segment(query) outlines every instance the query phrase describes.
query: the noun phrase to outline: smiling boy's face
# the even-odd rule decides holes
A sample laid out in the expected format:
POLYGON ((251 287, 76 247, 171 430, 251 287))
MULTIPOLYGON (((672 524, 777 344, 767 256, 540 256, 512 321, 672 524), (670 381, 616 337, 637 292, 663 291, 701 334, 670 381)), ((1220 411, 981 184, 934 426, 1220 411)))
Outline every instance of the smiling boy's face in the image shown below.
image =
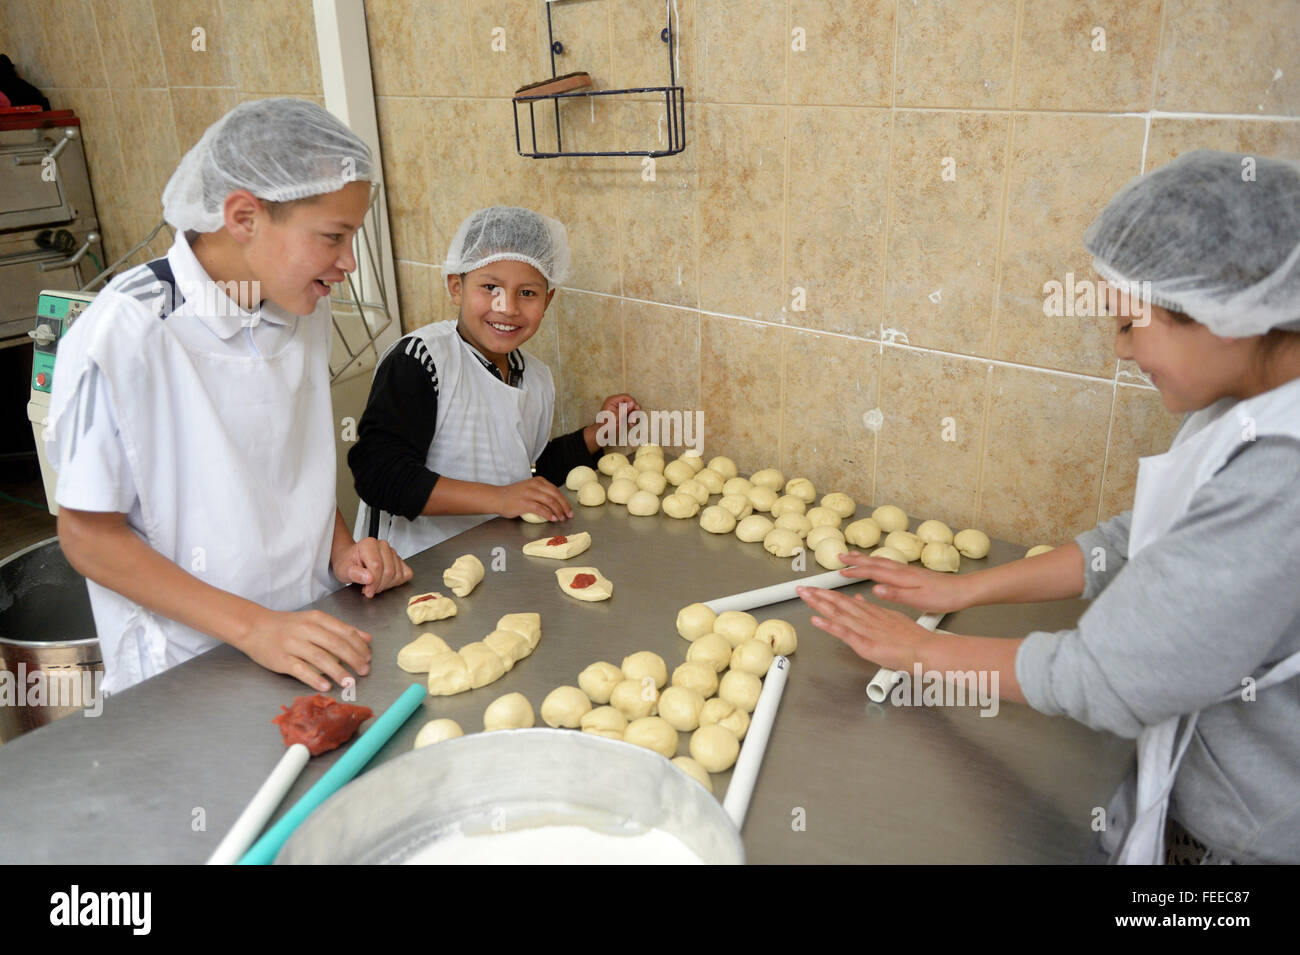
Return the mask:
POLYGON ((453 274, 447 278, 447 286, 453 302, 460 307, 458 327, 463 337, 488 358, 499 365, 507 354, 524 343, 536 333, 555 290, 549 289, 543 275, 533 266, 515 260, 501 260, 472 271, 462 276, 453 274))

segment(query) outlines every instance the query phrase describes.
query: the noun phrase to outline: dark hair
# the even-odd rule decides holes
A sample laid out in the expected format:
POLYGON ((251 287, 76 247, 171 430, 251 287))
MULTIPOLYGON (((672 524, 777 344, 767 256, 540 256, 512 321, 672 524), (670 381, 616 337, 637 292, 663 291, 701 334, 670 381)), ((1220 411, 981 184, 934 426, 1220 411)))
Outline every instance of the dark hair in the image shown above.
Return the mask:
POLYGON ((258 200, 267 211, 271 219, 278 222, 286 218, 296 206, 312 203, 318 200, 320 196, 315 195, 292 200, 280 201, 258 200))
MULTIPOLYGON (((1274 328, 1265 333, 1258 344, 1254 358, 1256 370, 1262 373, 1266 370, 1268 363, 1284 350, 1291 347, 1300 348, 1300 332, 1274 328)), ((1185 313, 1164 309, 1179 325, 1194 324, 1196 320, 1185 313)))

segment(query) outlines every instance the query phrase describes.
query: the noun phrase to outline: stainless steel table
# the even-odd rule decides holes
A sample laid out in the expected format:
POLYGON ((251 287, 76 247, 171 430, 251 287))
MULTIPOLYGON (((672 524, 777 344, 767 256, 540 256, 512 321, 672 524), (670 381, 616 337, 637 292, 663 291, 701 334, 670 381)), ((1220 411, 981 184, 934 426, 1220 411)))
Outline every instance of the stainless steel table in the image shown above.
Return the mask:
MULTIPOLYGON (((1133 743, 1015 704, 1002 704, 994 717, 980 717, 979 707, 902 707, 869 703, 863 690, 876 668, 810 624, 806 605, 795 601, 754 611, 760 619, 780 617, 796 624, 800 642, 743 833, 748 860, 755 863, 1072 862, 1082 859, 1093 842, 1092 812, 1105 804, 1132 759, 1133 743)), ((543 638, 536 652, 491 686, 452 697, 431 697, 370 765, 407 752, 426 719, 451 716, 468 732, 481 730, 484 707, 499 695, 519 690, 539 709, 545 694, 597 659, 617 663, 633 650, 654 649, 674 668, 689 646, 674 631, 677 610, 694 602, 823 571, 814 563, 801 573, 756 545, 704 532, 695 520, 632 517, 621 506, 575 507, 574 520, 548 527, 495 519, 410 559, 412 584, 367 600, 352 586, 313 604, 373 635, 372 670, 357 689, 357 701, 380 713, 418 678, 396 667, 397 649, 431 628, 455 647, 483 638, 505 612, 540 612, 543 638), (461 553, 477 554, 489 572, 449 620, 413 627, 403 612, 409 595, 442 588, 441 572, 461 553), (565 564, 596 565, 615 585, 611 601, 584 604, 560 593, 553 572, 565 564), (523 556, 519 547, 532 538, 588 530, 594 541, 588 553, 567 562, 523 556)), ((283 753, 278 727, 269 722, 295 696, 313 692, 295 680, 263 669, 224 645, 109 699, 99 718, 69 717, 0 746, 0 862, 203 862, 283 753)), ((942 626, 956 632, 1010 637, 1071 626, 1086 605, 1077 600, 1044 604, 978 608, 947 617, 942 626)), ((281 808, 305 792, 339 756, 338 751, 312 759, 281 808)), ((1022 549, 997 542, 987 560, 963 562, 963 573, 1016 558, 1022 549)), ((719 799, 725 792, 726 774, 713 777, 719 799)), ((868 593, 865 581, 846 590, 868 593)))

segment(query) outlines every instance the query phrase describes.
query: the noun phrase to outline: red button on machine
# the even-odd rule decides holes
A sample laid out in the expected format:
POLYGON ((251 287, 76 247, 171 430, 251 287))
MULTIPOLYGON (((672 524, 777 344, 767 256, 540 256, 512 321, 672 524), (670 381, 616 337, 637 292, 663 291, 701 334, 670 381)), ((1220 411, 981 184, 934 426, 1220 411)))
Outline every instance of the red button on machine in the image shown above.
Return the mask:
POLYGON ((45 387, 47 379, 45 373, 41 372, 36 375, 36 384, 41 387, 45 387))

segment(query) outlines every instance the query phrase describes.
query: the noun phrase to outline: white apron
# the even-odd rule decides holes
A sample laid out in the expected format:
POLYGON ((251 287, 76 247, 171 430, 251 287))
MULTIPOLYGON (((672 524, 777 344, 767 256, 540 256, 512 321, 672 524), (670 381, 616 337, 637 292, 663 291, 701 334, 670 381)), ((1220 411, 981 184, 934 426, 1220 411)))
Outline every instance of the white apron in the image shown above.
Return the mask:
MULTIPOLYGON (((1254 436, 1283 435, 1300 439, 1300 378, 1262 395, 1241 402, 1218 403, 1191 415, 1167 453, 1140 459, 1129 544, 1130 558, 1167 533, 1174 523, 1187 512, 1194 493, 1214 475, 1240 446, 1253 422, 1254 436)), ((1194 713, 1145 728, 1137 737, 1137 783, 1127 779, 1110 807, 1115 819, 1102 844, 1111 854, 1111 861, 1126 864, 1162 864, 1164 860, 1164 834, 1168 804, 1179 765, 1190 742, 1199 714, 1194 713)), ((1257 692, 1300 674, 1300 652, 1274 665, 1254 682, 1257 692)), ((1218 703, 1240 698, 1240 687, 1219 698, 1218 703)))
MULTIPOLYGON (((435 434, 424 465, 437 474, 458 480, 502 486, 523 481, 532 476, 532 466, 548 443, 554 411, 554 386, 546 364, 526 353, 521 387, 513 387, 493 375, 471 351, 472 347, 458 335, 455 322, 447 321, 426 326, 394 344, 383 357, 397 347, 410 348, 413 338, 423 341, 436 367, 438 394, 435 434)), ((413 521, 381 511, 377 537, 388 541, 403 560, 494 517, 490 514, 422 516, 413 521)), ((354 534, 359 539, 370 535, 370 506, 361 502, 354 534)))
MULTIPOLYGON (((132 298, 107 290, 95 302, 108 310, 86 329, 90 337, 57 372, 77 381, 96 373, 105 378, 140 503, 143 527, 131 528, 159 553, 206 583, 277 611, 294 611, 336 588, 329 566, 335 519, 335 455, 328 369, 330 325, 327 299, 313 314, 299 318, 290 343, 267 359, 187 349, 171 329, 191 307, 188 302, 165 320, 150 315, 132 298)), ((116 692, 217 645, 220 641, 142 608, 121 595, 88 581, 106 672, 104 690, 116 692)), ((51 412, 51 439, 75 441, 76 415, 56 406, 51 412)))

